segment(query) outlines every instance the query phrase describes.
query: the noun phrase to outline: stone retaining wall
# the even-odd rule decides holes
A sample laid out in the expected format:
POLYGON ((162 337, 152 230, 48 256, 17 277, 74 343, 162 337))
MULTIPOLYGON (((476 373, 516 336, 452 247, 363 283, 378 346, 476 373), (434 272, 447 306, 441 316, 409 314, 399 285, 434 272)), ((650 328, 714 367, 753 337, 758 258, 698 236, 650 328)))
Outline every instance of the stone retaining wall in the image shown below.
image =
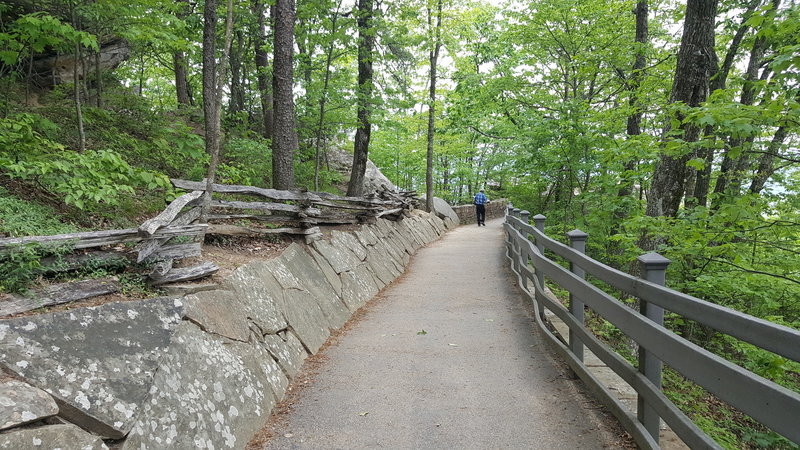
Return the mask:
MULTIPOLYGON (((506 207, 508 203, 507 199, 499 199, 492 201, 486 205, 486 220, 490 219, 501 218, 505 216, 506 207)), ((461 224, 472 224, 476 223, 475 205, 471 204, 467 205, 452 206, 453 211, 458 215, 461 224)))
POLYGON ((220 289, 176 297, 117 303, 0 321, 0 364, 15 380, 0 376, 0 448, 30 448, 30 442, 59 442, 66 448, 107 448, 101 439, 124 439, 123 449, 202 448, 243 448, 256 431, 261 428, 307 356, 318 351, 333 330, 340 328, 354 312, 403 272, 414 251, 440 237, 454 223, 417 210, 411 217, 397 223, 383 220, 354 232, 332 231, 330 238, 305 246, 293 244, 276 259, 252 262, 238 268, 220 289))

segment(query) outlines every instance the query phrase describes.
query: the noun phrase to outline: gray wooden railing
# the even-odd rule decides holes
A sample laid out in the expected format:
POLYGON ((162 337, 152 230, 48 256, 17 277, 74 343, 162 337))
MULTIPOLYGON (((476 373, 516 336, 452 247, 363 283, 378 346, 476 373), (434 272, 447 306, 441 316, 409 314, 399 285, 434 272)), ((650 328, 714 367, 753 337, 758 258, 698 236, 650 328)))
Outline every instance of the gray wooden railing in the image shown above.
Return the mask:
POLYGON ((791 360, 800 361, 800 331, 776 324, 675 291, 665 287, 665 273, 669 260, 653 252, 639 257, 643 278, 637 278, 593 260, 584 254, 587 235, 578 230, 567 233, 571 246, 562 244, 544 235, 545 216, 533 216, 534 226, 529 225, 530 213, 509 206, 504 224, 508 257, 522 289, 538 310, 537 321, 559 354, 620 421, 642 448, 659 448, 659 426, 662 419, 691 449, 721 447, 704 433, 661 392, 662 363, 680 373, 720 399, 795 443, 800 444, 800 395, 700 347, 663 327, 664 309, 791 360), (638 368, 632 365, 602 342, 583 325, 584 304, 615 326, 639 345, 638 368), (638 393, 637 415, 627 409, 583 364, 584 346, 588 348, 638 393), (639 299, 640 308, 638 312, 584 279, 587 274, 622 292, 639 299), (544 324, 545 307, 564 322, 570 329, 567 345, 558 339, 544 324), (570 292, 569 308, 565 308, 557 298, 545 288, 545 279, 570 292), (546 256, 545 249, 569 262, 571 271, 546 256))

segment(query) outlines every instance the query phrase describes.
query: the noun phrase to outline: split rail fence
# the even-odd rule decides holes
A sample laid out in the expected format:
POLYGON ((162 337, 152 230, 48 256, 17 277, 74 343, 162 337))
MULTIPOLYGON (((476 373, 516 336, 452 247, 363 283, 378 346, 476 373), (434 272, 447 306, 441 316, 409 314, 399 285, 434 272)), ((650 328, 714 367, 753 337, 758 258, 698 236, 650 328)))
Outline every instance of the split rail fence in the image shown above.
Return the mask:
POLYGON ((665 328, 662 319, 666 310, 788 359, 800 362, 800 331, 776 324, 664 287, 666 269, 670 261, 654 252, 639 257, 643 278, 637 278, 603 264, 585 255, 586 233, 577 230, 567 233, 570 246, 555 241, 544 234, 545 216, 533 216, 534 225, 529 225, 530 213, 509 205, 504 226, 507 239, 507 256, 523 290, 538 310, 537 321, 549 341, 575 372, 614 414, 642 448, 659 448, 659 427, 662 420, 692 449, 721 447, 701 430, 666 397, 661 390, 662 364, 667 365, 720 399, 795 443, 800 445, 800 395, 700 347, 665 328), (619 329, 639 346, 637 367, 631 364, 597 338, 584 324, 584 307, 589 308, 619 329), (584 363, 584 347, 588 348, 638 393, 637 414, 628 410, 591 372, 584 363), (640 308, 638 312, 586 280, 587 274, 621 292, 639 299, 640 308), (569 327, 569 336, 559 339, 544 324, 545 307, 569 327), (545 287, 546 279, 570 293, 568 309, 545 287), (546 256, 546 250, 570 263, 570 270, 546 256))
MULTIPOLYGON (((321 192, 276 190, 249 186, 214 184, 212 199, 207 206, 203 204, 206 183, 173 179, 173 186, 189 191, 175 199, 157 216, 144 222, 137 228, 73 233, 48 236, 36 236, 13 238, 0 238, 0 254, 11 252, 16 247, 36 244, 46 249, 61 246, 67 246, 71 251, 116 246, 113 250, 127 252, 127 248, 118 244, 134 244, 135 263, 152 264, 153 268, 147 280, 152 285, 199 279, 212 274, 220 269, 215 263, 207 261, 188 267, 174 267, 175 262, 183 259, 201 256, 202 243, 206 234, 263 236, 276 235, 290 235, 303 236, 307 243, 322 237, 320 225, 333 225, 373 223, 379 218, 402 221, 419 202, 414 191, 383 191, 363 197, 347 197, 321 192)), ((5 308, 0 304, 0 314, 12 314, 44 305, 38 304, 29 305, 27 300, 18 297, 16 304, 5 308)), ((119 262, 119 257, 108 256, 110 252, 92 252, 98 257, 119 262)), ((86 255, 67 255, 66 258, 77 262, 86 261, 86 255)))

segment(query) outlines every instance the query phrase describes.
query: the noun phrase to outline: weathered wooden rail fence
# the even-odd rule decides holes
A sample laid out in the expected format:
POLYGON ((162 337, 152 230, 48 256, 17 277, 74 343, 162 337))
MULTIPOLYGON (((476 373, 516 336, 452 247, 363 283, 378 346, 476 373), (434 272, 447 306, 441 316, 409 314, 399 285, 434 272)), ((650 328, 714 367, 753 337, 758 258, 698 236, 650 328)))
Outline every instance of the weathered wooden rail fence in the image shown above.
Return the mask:
POLYGON ((549 341, 575 372, 615 415, 642 448, 659 448, 659 427, 661 419, 692 449, 721 447, 704 433, 663 394, 661 389, 662 363, 667 365, 720 399, 795 443, 800 445, 800 395, 704 349, 663 327, 663 317, 666 310, 788 359, 800 362, 800 331, 773 323, 681 293, 665 287, 665 273, 669 260, 653 252, 639 257, 644 279, 634 277, 587 257, 584 253, 587 234, 577 230, 567 233, 571 246, 559 243, 544 234, 545 216, 533 216, 534 226, 529 224, 530 213, 509 206, 504 226, 507 237, 507 256, 524 292, 538 309, 537 320, 549 341), (589 307, 637 343, 639 350, 637 366, 632 365, 601 341, 584 326, 584 306, 589 307), (639 393, 636 415, 627 409, 592 373, 583 362, 585 346, 639 393), (623 293, 639 299, 640 311, 636 311, 586 280, 587 274, 623 293), (544 325, 545 309, 549 310, 569 327, 569 335, 560 339, 544 325), (545 279, 570 292, 569 307, 565 308, 557 298, 545 288, 545 279), (546 256, 546 250, 568 261, 571 271, 546 256))
MULTIPOLYGON (((220 269, 213 262, 207 261, 188 267, 175 267, 175 263, 183 259, 201 256, 202 243, 207 234, 264 236, 273 235, 302 235, 308 243, 322 236, 319 225, 332 225, 372 223, 381 218, 400 221, 419 203, 414 191, 383 191, 363 197, 346 197, 322 192, 274 190, 249 186, 214 184, 212 199, 204 215, 204 192, 207 183, 173 179, 173 184, 176 188, 191 191, 176 198, 158 215, 144 222, 137 228, 73 233, 49 236, 36 236, 0 239, 0 253, 9 252, 20 246, 37 245, 45 249, 61 246, 73 251, 113 246, 118 253, 129 253, 128 249, 118 244, 134 244, 135 262, 154 266, 147 279, 151 285, 198 279, 212 274, 220 269)), ((44 306, 76 300, 75 295, 71 295, 68 300, 55 298, 35 299, 16 297, 12 301, 0 302, 0 316, 12 314, 44 306)), ((87 291, 87 295, 98 295, 114 291, 114 282, 104 281, 101 286, 95 283, 87 291)), ((92 252, 99 258, 108 258, 108 252, 92 252)), ((92 257, 76 257, 68 258, 79 263, 92 257)), ((110 258, 118 263, 119 259, 110 258)))

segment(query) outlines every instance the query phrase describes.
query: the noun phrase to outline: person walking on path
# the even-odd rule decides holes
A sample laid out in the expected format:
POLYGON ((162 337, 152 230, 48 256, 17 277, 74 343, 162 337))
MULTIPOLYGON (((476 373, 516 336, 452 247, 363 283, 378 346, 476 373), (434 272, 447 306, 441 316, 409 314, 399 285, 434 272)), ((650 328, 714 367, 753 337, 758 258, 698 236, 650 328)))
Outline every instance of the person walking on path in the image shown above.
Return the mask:
POLYGON ((477 222, 478 226, 485 225, 485 204, 490 202, 485 194, 483 188, 474 196, 474 202, 476 209, 476 214, 477 222))

